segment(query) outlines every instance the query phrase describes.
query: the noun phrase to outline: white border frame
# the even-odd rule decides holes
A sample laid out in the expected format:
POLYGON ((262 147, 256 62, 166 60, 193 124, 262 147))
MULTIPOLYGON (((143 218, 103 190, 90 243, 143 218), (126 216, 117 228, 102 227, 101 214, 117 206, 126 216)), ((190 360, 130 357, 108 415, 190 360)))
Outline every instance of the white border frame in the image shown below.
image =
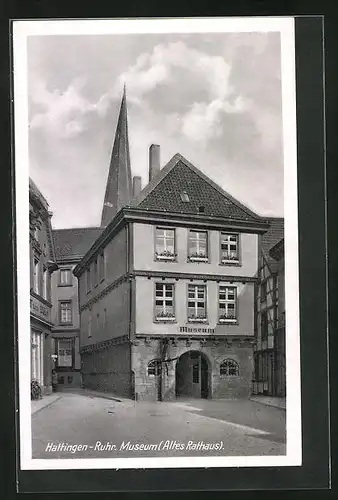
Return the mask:
POLYGON ((20 436, 20 470, 89 469, 112 469, 222 467, 300 466, 302 463, 299 315, 298 227, 296 120, 295 71, 294 17, 219 18, 172 19, 66 20, 13 21, 14 78, 15 162, 17 265, 19 370, 20 436), (29 292, 30 288, 29 259, 29 188, 27 69, 27 37, 31 35, 64 35, 127 34, 253 32, 280 32, 281 40, 282 99, 284 154, 285 218, 285 281, 286 327, 287 443, 285 456, 192 457, 77 459, 32 459, 31 440, 31 420, 30 377, 26 375, 30 370, 30 319, 29 292))

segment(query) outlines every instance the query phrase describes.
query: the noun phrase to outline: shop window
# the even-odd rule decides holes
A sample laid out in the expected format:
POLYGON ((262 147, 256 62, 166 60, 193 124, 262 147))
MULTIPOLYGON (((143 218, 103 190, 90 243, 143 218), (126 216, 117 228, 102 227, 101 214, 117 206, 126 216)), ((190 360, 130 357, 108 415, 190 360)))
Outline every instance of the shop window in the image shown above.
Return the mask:
POLYGON ((70 367, 72 366, 72 362, 73 346, 71 338, 70 340, 58 340, 58 359, 57 357, 59 367, 70 367))
POLYGON ((232 377, 233 376, 239 376, 239 366, 237 362, 235 360, 231 359, 226 359, 221 363, 220 368, 220 375, 232 377))

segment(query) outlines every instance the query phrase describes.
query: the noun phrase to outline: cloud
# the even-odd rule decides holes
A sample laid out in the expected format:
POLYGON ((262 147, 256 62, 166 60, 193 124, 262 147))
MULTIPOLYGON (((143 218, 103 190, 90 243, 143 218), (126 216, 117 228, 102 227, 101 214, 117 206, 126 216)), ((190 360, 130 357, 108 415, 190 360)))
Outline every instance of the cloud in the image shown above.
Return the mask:
POLYGON ((96 106, 91 103, 81 95, 81 90, 85 84, 85 81, 81 79, 76 79, 71 82, 66 90, 62 93, 58 88, 52 91, 48 90, 46 84, 43 80, 37 79, 33 84, 30 93, 31 106, 34 110, 34 104, 40 109, 44 109, 44 112, 31 113, 30 129, 41 128, 46 129, 55 136, 66 139, 73 137, 81 133, 85 128, 84 118, 87 114, 96 110, 96 106))

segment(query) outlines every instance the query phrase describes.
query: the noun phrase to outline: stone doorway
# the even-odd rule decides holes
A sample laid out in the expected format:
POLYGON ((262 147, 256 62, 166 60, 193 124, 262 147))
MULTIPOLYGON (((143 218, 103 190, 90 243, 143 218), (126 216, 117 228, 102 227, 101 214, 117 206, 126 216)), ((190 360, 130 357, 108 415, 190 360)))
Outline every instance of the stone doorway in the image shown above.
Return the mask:
POLYGON ((209 364, 206 356, 201 351, 188 351, 180 356, 176 363, 175 376, 176 397, 208 398, 210 395, 210 373, 209 364))

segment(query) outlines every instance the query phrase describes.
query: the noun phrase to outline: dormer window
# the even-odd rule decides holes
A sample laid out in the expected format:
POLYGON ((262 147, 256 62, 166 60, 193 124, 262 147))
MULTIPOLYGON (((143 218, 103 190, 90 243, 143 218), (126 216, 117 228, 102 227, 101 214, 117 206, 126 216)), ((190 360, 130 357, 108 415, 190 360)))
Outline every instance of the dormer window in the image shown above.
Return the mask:
POLYGON ((180 195, 182 202, 186 202, 184 203, 190 202, 189 196, 187 192, 186 191, 182 191, 180 194, 180 195))

